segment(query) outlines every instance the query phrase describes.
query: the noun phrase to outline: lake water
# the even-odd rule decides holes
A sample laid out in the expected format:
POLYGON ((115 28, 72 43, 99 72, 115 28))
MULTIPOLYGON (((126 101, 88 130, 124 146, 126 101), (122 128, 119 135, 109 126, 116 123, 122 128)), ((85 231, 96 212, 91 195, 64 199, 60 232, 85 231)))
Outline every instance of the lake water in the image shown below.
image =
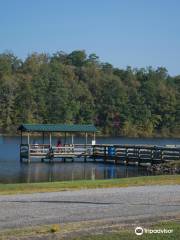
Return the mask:
MULTIPOLYGON (((0 182, 3 183, 31 182, 56 181, 72 180, 83 179, 104 179, 117 178, 139 176, 146 175, 150 175, 145 168, 136 166, 127 166, 110 164, 87 162, 88 163, 80 162, 65 162, 52 163, 54 164, 36 162, 29 164, 24 163, 20 163, 19 158, 19 151, 20 137, 10 137, 0 136, 0 182)), ((180 139, 172 139, 150 138, 146 139, 142 138, 125 138, 115 137, 111 138, 100 137, 96 139, 96 144, 142 144, 161 145, 159 146, 168 145, 180 145, 180 139)), ((75 143, 84 143, 84 139, 81 137, 75 137, 75 143)), ((32 143, 35 139, 37 143, 41 143, 41 137, 31 138, 32 143)), ((53 137, 52 142, 56 143, 57 139, 53 137)), ((67 138, 67 143, 71 141, 71 138, 67 138)), ((45 139, 45 142, 48 143, 48 139, 45 139)), ((24 138, 24 142, 27 140, 24 138)), ((89 143, 92 141, 89 139, 89 143)))

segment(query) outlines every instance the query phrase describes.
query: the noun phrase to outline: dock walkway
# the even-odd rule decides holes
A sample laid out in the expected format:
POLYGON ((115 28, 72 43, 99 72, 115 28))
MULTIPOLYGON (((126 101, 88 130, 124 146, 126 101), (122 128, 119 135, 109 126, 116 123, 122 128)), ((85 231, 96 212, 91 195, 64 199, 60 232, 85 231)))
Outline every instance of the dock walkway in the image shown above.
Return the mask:
POLYGON ((86 161, 89 159, 90 160, 98 161, 99 160, 106 162, 123 163, 127 164, 134 163, 139 165, 143 163, 147 163, 154 164, 174 160, 180 160, 180 147, 172 146, 163 146, 141 145, 117 145, 105 144, 107 145, 101 144, 97 145, 79 144, 73 144, 66 145, 59 147, 51 146, 47 144, 20 144, 20 160, 22 163, 25 159, 27 162, 31 162, 31 160, 39 158, 42 161, 47 160, 52 163, 56 159, 63 159, 64 161, 69 158, 73 161, 82 158, 86 161))

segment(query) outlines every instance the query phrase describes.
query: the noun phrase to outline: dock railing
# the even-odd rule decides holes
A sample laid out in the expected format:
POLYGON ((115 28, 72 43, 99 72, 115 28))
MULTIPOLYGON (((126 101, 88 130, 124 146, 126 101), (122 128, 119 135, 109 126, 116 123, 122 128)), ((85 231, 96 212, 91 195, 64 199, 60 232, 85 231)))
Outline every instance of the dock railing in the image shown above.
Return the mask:
POLYGON ((143 162, 148 162, 155 163, 161 161, 163 161, 180 160, 180 147, 173 147, 146 145, 106 145, 100 144, 102 145, 95 145, 93 148, 93 153, 94 157, 100 158, 109 159, 127 160, 143 162))
POLYGON ((54 157, 69 157, 67 156, 73 157, 88 156, 92 155, 92 145, 82 144, 67 144, 60 146, 51 146, 48 144, 21 144, 20 149, 20 154, 21 158, 25 158, 29 159, 30 157, 39 158, 48 158, 49 156, 54 157))
POLYGON ((109 160, 114 160, 117 162, 122 160, 141 163, 148 162, 152 164, 161 162, 165 161, 180 160, 180 147, 161 146, 145 145, 125 145, 99 144, 94 145, 86 144, 66 144, 58 147, 56 146, 51 146, 48 144, 21 144, 20 149, 20 159, 26 158, 24 159, 37 158, 51 158, 49 159, 58 158, 64 158, 68 157, 72 158, 85 157, 83 158, 89 157, 94 159, 103 159, 104 161, 109 160))

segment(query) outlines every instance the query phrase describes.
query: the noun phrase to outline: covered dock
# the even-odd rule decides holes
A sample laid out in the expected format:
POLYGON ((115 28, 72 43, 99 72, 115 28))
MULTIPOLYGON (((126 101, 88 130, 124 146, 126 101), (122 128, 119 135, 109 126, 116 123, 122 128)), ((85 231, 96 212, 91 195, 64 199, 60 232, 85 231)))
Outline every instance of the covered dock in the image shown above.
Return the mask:
POLYGON ((145 164, 156 164, 169 161, 180 161, 180 146, 161 146, 145 145, 109 144, 96 144, 96 134, 97 128, 93 125, 77 125, 55 124, 21 124, 18 129, 20 132, 21 139, 20 150, 20 161, 23 162, 23 161, 30 162, 34 159, 40 159, 43 163, 46 159, 50 162, 52 162, 56 159, 60 159, 64 161, 69 158, 73 161, 82 158, 86 161, 88 159, 95 161, 100 161, 106 163, 122 163, 127 165, 132 164, 142 165, 145 164), (75 143, 74 139, 77 134, 84 136, 84 144, 75 143), (59 144, 55 144, 52 140, 52 136, 56 137, 57 142, 59 137, 64 138, 64 142, 59 144), (41 143, 32 143, 32 139, 36 136, 35 135, 41 136, 41 143), (91 142, 88 142, 88 138, 91 138, 91 142), (69 138, 67 143, 67 134, 69 138), (46 142, 45 139, 45 134, 46 136, 46 142), (60 136, 56 135, 59 134, 60 136))
MULTIPOLYGON (((90 147, 96 143, 96 134, 97 128, 93 125, 87 125, 83 124, 79 125, 57 124, 23 124, 18 127, 18 131, 20 131, 21 140, 20 145, 20 161, 27 160, 25 161, 29 162, 34 158, 40 158, 42 162, 46 159, 52 162, 54 158, 61 158, 64 160, 67 158, 72 158, 72 161, 76 157, 84 157, 85 161, 87 156, 92 155, 92 147, 90 147), (59 140, 59 144, 54 144, 52 141, 52 135, 61 134, 61 138, 63 135, 64 141, 63 145, 59 140), (84 144, 74 144, 74 137, 78 134, 84 135, 84 144), (42 138, 41 143, 31 143, 32 138, 34 133, 39 134, 42 138), (71 136, 71 143, 66 143, 67 135, 71 136), (45 135, 48 136, 48 143, 45 143, 45 135), (91 145, 88 144, 88 137, 91 137, 91 145), (23 137, 26 136, 26 143, 23 142, 23 137)), ((59 137, 56 136, 58 141, 59 137)))

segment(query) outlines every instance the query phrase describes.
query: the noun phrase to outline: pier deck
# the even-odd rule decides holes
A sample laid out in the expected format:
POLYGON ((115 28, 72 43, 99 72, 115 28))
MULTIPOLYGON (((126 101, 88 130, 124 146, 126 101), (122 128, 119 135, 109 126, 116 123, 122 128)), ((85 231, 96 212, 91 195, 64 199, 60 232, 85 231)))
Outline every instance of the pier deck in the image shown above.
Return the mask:
POLYGON ((127 164, 134 163, 139 165, 143 163, 155 164, 167 161, 180 160, 180 147, 173 146, 171 147, 162 146, 140 145, 113 145, 109 144, 103 145, 104 144, 96 145, 87 145, 83 144, 65 145, 61 147, 57 147, 44 144, 37 145, 31 144, 21 144, 20 149, 20 158, 21 162, 25 160, 29 162, 34 159, 37 158, 41 159, 41 161, 48 160, 51 162, 55 159, 59 158, 65 160, 68 158, 74 160, 82 158, 86 161, 87 159, 96 161, 100 160, 106 162, 123 163, 127 164))
POLYGON ((180 160, 180 146, 163 146, 141 145, 128 145, 96 144, 95 135, 97 129, 92 125, 77 125, 55 124, 21 124, 18 129, 21 133, 20 156, 20 160, 22 163, 25 159, 27 163, 36 158, 41 159, 42 162, 46 160, 46 159, 52 162, 56 159, 63 159, 64 161, 68 158, 75 160, 82 158, 86 161, 88 159, 96 161, 100 160, 106 162, 123 163, 127 164, 132 163, 140 165, 144 163, 154 164, 163 162, 168 161, 176 160, 180 160), (59 145, 58 143, 55 147, 52 143, 52 133, 55 134, 60 133, 64 133, 65 135, 64 143, 59 145), (30 139, 30 133, 42 133, 42 144, 31 144, 30 139), (74 144, 74 134, 85 134, 85 144, 74 144), (66 144, 66 133, 71 135, 71 144, 66 144), (27 133, 27 143, 23 145, 23 133, 27 133), (44 144, 45 140, 45 134, 49 134, 49 144, 44 144), (90 146, 88 143, 88 134, 93 137, 92 143, 90 146))

